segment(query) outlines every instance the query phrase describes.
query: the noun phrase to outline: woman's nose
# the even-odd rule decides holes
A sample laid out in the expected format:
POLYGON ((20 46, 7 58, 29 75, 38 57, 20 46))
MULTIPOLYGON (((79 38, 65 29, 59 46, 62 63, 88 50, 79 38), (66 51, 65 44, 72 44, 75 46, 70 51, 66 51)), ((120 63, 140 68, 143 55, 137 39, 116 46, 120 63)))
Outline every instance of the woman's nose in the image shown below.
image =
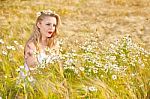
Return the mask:
POLYGON ((53 24, 52 23, 49 27, 51 30, 53 28, 53 24))
POLYGON ((53 25, 51 23, 49 27, 52 28, 53 25))

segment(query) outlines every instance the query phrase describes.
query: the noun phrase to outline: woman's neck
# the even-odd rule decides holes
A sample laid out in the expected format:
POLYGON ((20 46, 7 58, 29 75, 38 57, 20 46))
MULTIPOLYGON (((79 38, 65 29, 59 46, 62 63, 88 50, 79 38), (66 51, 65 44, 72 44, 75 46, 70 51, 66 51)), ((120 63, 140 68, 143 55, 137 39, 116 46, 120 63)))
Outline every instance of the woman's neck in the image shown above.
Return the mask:
POLYGON ((43 46, 47 46, 47 38, 46 37, 42 37, 41 42, 42 47, 43 46))
POLYGON ((41 47, 44 48, 49 47, 53 47, 53 45, 52 40, 49 46, 48 43, 48 39, 50 39, 44 36, 42 36, 41 43, 41 47))

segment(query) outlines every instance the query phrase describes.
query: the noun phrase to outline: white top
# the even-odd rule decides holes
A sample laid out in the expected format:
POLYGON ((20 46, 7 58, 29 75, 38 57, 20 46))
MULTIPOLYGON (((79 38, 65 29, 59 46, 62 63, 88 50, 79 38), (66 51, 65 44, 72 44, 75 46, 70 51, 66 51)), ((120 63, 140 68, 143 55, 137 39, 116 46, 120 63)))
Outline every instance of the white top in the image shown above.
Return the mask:
MULTIPOLYGON (((44 64, 42 63, 46 64, 54 62, 52 61, 58 59, 59 59, 59 55, 54 53, 53 53, 50 55, 46 55, 44 51, 42 52, 41 52, 37 55, 37 59, 39 63, 39 64, 44 64)), ((23 78, 25 78, 28 74, 29 76, 29 70, 32 70, 37 69, 35 68, 31 68, 29 69, 28 65, 25 63, 24 65, 24 69, 20 71, 20 77, 23 78)), ((42 66, 43 66, 44 65, 42 65, 42 66)), ((42 68, 42 67, 41 66, 41 68, 42 68)))
MULTIPOLYGON (((50 63, 54 62, 52 61, 55 60, 59 58, 59 52, 58 54, 57 50, 60 51, 58 50, 60 46, 59 47, 59 42, 57 42, 56 45, 56 47, 42 50, 37 54, 34 56, 36 56, 39 63, 39 64, 43 64, 43 62, 47 64, 50 63), (50 53, 48 55, 44 52, 47 51, 50 53)), ((29 68, 27 64, 25 62, 24 67, 24 69, 27 73, 29 70, 29 68)), ((20 76, 24 78, 26 75, 24 72, 25 71, 20 71, 20 76)), ((30 68, 31 71, 33 68, 30 68)))

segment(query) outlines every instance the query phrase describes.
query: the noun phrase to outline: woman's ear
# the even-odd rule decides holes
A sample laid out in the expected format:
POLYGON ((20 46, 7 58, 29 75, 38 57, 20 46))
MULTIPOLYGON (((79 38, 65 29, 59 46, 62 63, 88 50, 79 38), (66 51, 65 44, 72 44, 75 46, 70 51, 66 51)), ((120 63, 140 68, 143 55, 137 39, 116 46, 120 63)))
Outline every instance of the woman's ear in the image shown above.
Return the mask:
POLYGON ((41 27, 41 23, 39 21, 37 24, 38 29, 39 28, 41 27))

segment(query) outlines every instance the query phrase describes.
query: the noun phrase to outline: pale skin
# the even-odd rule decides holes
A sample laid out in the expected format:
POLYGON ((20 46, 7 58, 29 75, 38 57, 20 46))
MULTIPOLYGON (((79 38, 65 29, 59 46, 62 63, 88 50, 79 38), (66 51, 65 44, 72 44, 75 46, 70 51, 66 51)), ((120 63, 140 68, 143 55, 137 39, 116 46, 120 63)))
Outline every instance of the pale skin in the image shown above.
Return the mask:
MULTIPOLYGON (((52 35, 56 28, 56 24, 57 22, 55 17, 48 16, 46 17, 41 21, 37 23, 38 28, 40 29, 40 33, 42 34, 42 39, 40 43, 40 44, 39 48, 44 50, 44 48, 45 48, 47 44, 46 39, 47 39, 52 36, 52 35)), ((33 54, 34 50, 36 53, 36 47, 33 42, 28 42, 25 48, 25 56, 26 64, 30 67, 34 67, 38 64, 39 64, 37 59, 33 54)))

